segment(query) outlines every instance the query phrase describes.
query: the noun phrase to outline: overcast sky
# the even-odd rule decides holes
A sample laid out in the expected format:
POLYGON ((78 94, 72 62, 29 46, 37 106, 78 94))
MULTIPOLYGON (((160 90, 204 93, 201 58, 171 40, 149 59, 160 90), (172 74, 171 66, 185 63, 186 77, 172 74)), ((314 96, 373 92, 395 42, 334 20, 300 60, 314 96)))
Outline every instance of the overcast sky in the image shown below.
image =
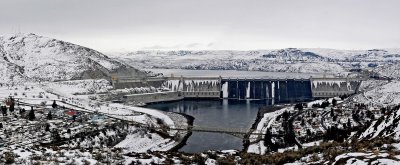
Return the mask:
POLYGON ((394 0, 139 0, 14 0, 0 0, 0 33, 7 34, 18 31, 46 36, 71 42, 105 52, 112 51, 127 51, 143 49, 160 49, 164 50, 181 49, 229 49, 240 50, 285 48, 289 47, 312 48, 360 49, 383 48, 400 48, 400 0, 394 0))

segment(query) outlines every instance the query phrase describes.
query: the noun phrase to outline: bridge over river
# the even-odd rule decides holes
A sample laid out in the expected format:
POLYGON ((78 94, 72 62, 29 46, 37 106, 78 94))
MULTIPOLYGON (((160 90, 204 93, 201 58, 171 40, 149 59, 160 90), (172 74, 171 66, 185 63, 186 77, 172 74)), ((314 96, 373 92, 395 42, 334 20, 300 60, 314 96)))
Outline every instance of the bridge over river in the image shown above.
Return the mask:
POLYGON ((216 127, 198 126, 189 126, 186 128, 179 128, 171 127, 168 129, 173 130, 182 130, 187 131, 202 132, 221 133, 231 134, 231 135, 244 139, 250 137, 245 135, 265 135, 265 133, 263 133, 258 130, 253 129, 237 128, 228 128, 216 127))

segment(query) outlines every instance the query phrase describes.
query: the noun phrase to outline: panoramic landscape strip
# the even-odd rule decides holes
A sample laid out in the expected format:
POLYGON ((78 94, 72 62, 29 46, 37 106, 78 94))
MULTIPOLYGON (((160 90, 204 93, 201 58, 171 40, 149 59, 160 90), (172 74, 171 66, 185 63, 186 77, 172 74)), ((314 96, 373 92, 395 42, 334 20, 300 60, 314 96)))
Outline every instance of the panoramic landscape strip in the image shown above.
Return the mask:
POLYGON ((148 1, 126 0, 109 1, 1 0, 0 8, 0 164, 33 165, 86 165, 191 164, 223 165, 227 164, 264 165, 286 165, 320 164, 329 165, 400 164, 400 42, 399 2, 390 0, 384 2, 368 0, 303 1, 291 0, 274 1, 210 0, 195 1, 189 0, 148 1))

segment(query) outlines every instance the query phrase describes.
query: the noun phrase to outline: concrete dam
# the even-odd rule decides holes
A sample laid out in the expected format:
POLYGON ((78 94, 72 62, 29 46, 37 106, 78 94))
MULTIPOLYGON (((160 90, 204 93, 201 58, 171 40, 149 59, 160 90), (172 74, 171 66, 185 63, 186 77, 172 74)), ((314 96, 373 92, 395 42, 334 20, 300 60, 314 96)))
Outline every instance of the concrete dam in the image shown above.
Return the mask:
MULTIPOLYGON (((313 100, 315 98, 327 98, 337 96, 353 94, 357 92, 362 80, 357 78, 314 78, 310 77, 309 79, 260 79, 254 78, 250 79, 240 78, 226 78, 219 76, 221 77, 171 77, 149 78, 144 80, 132 79, 124 79, 113 81, 113 86, 116 88, 128 88, 146 86, 150 85, 155 87, 168 88, 170 91, 164 93, 155 93, 154 96, 150 96, 146 95, 146 97, 158 98, 155 100, 163 100, 165 94, 166 100, 170 100, 172 95, 178 99, 189 98, 217 98, 224 99, 247 100, 265 100, 269 99, 281 102, 293 102, 313 100)), ((130 95, 125 98, 134 97, 139 100, 140 95, 130 95)))
POLYGON ((294 79, 276 80, 272 80, 256 79, 252 80, 240 79, 225 79, 221 81, 222 85, 222 98, 243 100, 246 99, 256 100, 273 99, 284 102, 294 101, 298 100, 303 101, 310 100, 313 98, 311 90, 310 80, 298 80, 294 79))

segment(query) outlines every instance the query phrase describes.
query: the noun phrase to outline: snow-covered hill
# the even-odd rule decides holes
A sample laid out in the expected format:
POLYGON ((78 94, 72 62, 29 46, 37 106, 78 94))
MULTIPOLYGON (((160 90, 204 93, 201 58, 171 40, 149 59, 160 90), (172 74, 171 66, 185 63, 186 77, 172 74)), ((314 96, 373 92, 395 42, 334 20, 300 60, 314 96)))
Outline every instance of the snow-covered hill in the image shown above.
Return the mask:
POLYGON ((173 69, 211 70, 246 70, 284 72, 327 72, 338 73, 353 69, 372 69, 376 67, 384 66, 390 64, 397 64, 400 60, 400 49, 395 49, 347 50, 323 49, 308 49, 286 48, 288 49, 270 50, 242 51, 221 50, 209 51, 140 51, 125 53, 110 53, 110 56, 119 60, 135 66, 140 66, 144 68, 152 69, 156 68, 173 69))
POLYGON ((396 80, 391 81, 391 82, 381 80, 379 81, 365 81, 361 83, 367 85, 361 85, 360 89, 363 91, 359 94, 355 95, 352 99, 353 102, 362 103, 369 105, 372 105, 381 107, 399 105, 400 103, 400 81, 396 80), (363 88, 366 90, 361 89, 363 88))
POLYGON ((147 68, 183 69, 208 70, 243 70, 262 71, 295 72, 329 72, 336 73, 344 71, 343 67, 338 64, 333 62, 326 64, 330 61, 334 61, 334 59, 328 57, 324 57, 314 53, 293 48, 287 48, 289 49, 273 50, 245 51, 224 51, 220 50, 216 51, 140 51, 128 53, 114 53, 109 55, 113 57, 132 65, 147 68))
POLYGON ((396 64, 385 64, 381 66, 376 67, 378 68, 373 69, 373 72, 377 73, 380 77, 387 77, 396 78, 400 78, 400 64, 394 63, 396 64))
POLYGON ((400 111, 398 107, 395 110, 388 112, 389 114, 382 117, 372 122, 372 124, 361 134, 359 138, 362 139, 372 139, 378 137, 391 137, 398 140, 400 139, 400 122, 399 124, 400 118, 400 111))
POLYGON ((293 48, 286 48, 288 49, 283 49, 271 51, 270 53, 262 55, 263 58, 269 58, 275 60, 279 60, 298 61, 308 61, 306 62, 315 61, 327 61, 333 59, 330 57, 324 57, 312 52, 308 51, 304 51, 299 49, 293 48))
POLYGON ((0 83, 17 83, 23 80, 39 81, 55 81, 62 80, 109 78, 111 74, 118 72, 121 74, 130 74, 140 76, 146 75, 143 72, 109 58, 103 54, 99 52, 85 47, 62 41, 32 34, 15 34, 17 35, 0 36, 0 68, 2 71, 0 74, 1 78, 0 83))

